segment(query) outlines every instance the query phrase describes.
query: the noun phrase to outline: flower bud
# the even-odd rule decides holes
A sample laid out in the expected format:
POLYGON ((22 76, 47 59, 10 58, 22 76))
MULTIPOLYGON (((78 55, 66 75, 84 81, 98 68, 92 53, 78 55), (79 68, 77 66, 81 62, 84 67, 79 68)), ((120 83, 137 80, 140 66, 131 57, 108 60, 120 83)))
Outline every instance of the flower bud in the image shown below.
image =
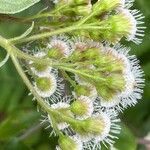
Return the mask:
POLYGON ((60 135, 59 139, 58 140, 59 146, 61 150, 70 150, 68 149, 73 150, 82 150, 82 142, 78 139, 76 138, 78 137, 71 137, 63 135, 60 135))
MULTIPOLYGON (((53 104, 50 106, 50 107, 58 111, 60 112, 58 113, 62 113, 61 114, 69 117, 73 117, 73 115, 71 111, 70 112, 70 107, 69 103, 70 99, 68 98, 65 98, 61 99, 61 101, 53 104), (66 102, 67 101, 69 102, 66 102)), ((55 116, 55 120, 57 124, 58 129, 61 130, 62 130, 68 127, 69 125, 69 124, 60 119, 60 117, 56 115, 55 116)), ((49 121, 51 124, 51 117, 52 116, 48 115, 49 121)), ((50 125, 53 126, 53 124, 50 125)))
POLYGON ((42 91, 48 91, 50 89, 51 85, 51 80, 50 82, 49 78, 45 77, 41 77, 36 79, 36 84, 38 88, 42 91))
POLYGON ((37 92, 40 96, 46 98, 44 97, 49 97, 53 94, 54 94, 57 89, 57 82, 55 76, 51 73, 48 74, 50 75, 43 77, 37 77, 34 84, 34 87, 37 92))
POLYGON ((80 5, 86 4, 90 4, 91 2, 91 0, 74 0, 75 4, 80 5))
POLYGON ((90 90, 88 86, 81 85, 77 85, 75 88, 75 94, 78 96, 82 95, 87 96, 89 96, 90 92, 90 90))
POLYGON ((54 36, 52 37, 47 45, 48 50, 49 48, 48 55, 49 57, 53 57, 55 58, 59 57, 57 58, 68 57, 72 52, 72 44, 68 37, 63 35, 58 35, 60 36, 54 36))
POLYGON ((95 100, 97 96, 97 92, 95 87, 92 85, 82 80, 77 76, 76 77, 76 81, 80 84, 76 85, 76 86, 74 90, 76 91, 72 92, 72 93, 76 99, 77 98, 80 97, 82 95, 87 97, 92 101, 94 101, 95 100))
POLYGON ((99 0, 94 4, 93 9, 93 13, 94 11, 96 15, 97 13, 97 15, 102 13, 103 12, 110 11, 116 8, 124 5, 124 0, 99 0))
POLYGON ((139 12, 140 11, 135 10, 131 11, 124 9, 120 9, 119 13, 115 15, 109 17, 108 20, 104 21, 107 25, 108 23, 111 29, 106 31, 103 35, 104 38, 110 42, 114 44, 119 41, 120 41, 122 37, 126 37, 128 41, 132 41, 136 43, 137 44, 141 43, 141 39, 137 38, 139 37, 143 37, 144 35, 144 29, 146 28, 141 25, 144 23, 142 20, 144 18, 141 13, 140 15, 139 12))
POLYGON ((62 56, 64 55, 59 52, 59 49, 50 49, 48 52, 48 57, 51 58, 56 59, 64 57, 62 56))
MULTIPOLYGON (((35 63, 31 61, 29 63, 30 70, 31 68, 32 73, 40 77, 42 77, 48 75, 49 75, 50 72, 52 68, 50 66, 41 64, 35 63)), ((37 52, 33 55, 36 57, 40 59, 41 58, 46 58, 46 53, 42 52, 37 52)))
POLYGON ((76 124, 77 125, 72 125, 72 128, 76 131, 80 138, 84 141, 88 141, 95 137, 99 137, 103 138, 108 136, 110 131, 111 125, 111 121, 108 115, 104 113, 100 113, 102 114, 98 114, 94 116, 92 116, 92 117, 82 121, 81 122, 76 124))
POLYGON ((91 13, 92 9, 91 10, 92 6, 93 5, 89 4, 87 5, 83 5, 77 6, 73 9, 76 9, 74 10, 77 15, 85 16, 91 13))
POLYGON ((77 98, 77 100, 72 103, 70 108, 72 112, 76 115, 78 119, 85 119, 91 116, 93 112, 93 102, 87 97, 85 96, 81 96, 77 98))

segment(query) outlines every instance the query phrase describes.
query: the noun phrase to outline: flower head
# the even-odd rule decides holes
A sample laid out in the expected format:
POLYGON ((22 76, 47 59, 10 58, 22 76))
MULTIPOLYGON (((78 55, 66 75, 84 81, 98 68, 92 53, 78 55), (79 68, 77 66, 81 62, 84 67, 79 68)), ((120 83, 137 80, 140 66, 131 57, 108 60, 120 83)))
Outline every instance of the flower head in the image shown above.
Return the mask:
POLYGON ((62 79, 61 79, 57 76, 57 72, 55 71, 52 72, 45 76, 40 77, 36 77, 34 84, 34 87, 36 91, 39 95, 40 96, 47 99, 47 100, 49 99, 53 100, 51 99, 55 99, 60 96, 61 96, 63 88, 64 88, 64 85, 62 83, 62 79))
POLYGON ((127 36, 126 34, 126 37, 128 41, 132 41, 137 44, 140 44, 142 41, 141 37, 145 36, 144 35, 144 29, 147 28, 143 26, 144 22, 143 23, 144 16, 139 12, 141 11, 136 10, 120 9, 119 13, 120 13, 129 21, 127 21, 129 26, 128 31, 129 32, 127 36))
POLYGON ((58 150, 69 150, 67 149, 76 150, 82 150, 82 143, 80 139, 76 136, 75 135, 73 136, 66 136, 62 135, 59 137, 58 144, 59 142, 59 147, 55 148, 58 150))
POLYGON ((97 114, 94 115, 92 119, 94 124, 90 124, 95 126, 92 127, 96 126, 95 127, 95 131, 97 132, 92 132, 93 136, 93 137, 90 141, 86 142, 84 142, 84 148, 87 149, 100 149, 102 142, 107 148, 107 145, 112 146, 114 143, 114 139, 116 139, 118 134, 120 133, 120 129, 121 129, 119 125, 118 124, 120 121, 121 120, 117 118, 117 113, 115 111, 111 110, 106 110, 105 112, 101 112, 97 114))
MULTIPOLYGON (((99 97, 101 104, 100 108, 101 110, 101 106, 108 107, 115 107, 119 109, 117 110, 122 110, 122 108, 126 108, 127 106, 131 106, 136 104, 138 99, 141 99, 141 95, 143 91, 144 82, 143 75, 143 70, 142 72, 140 65, 139 67, 139 62, 136 58, 135 56, 131 56, 128 54, 129 50, 129 49, 120 45, 117 45, 112 48, 106 46, 105 49, 106 53, 112 53, 117 59, 121 61, 124 67, 121 69, 123 69, 121 72, 123 78, 124 84, 124 88, 119 92, 114 93, 111 98, 104 98, 104 95, 101 96, 101 90, 98 92, 100 93, 99 97)), ((110 90, 109 93, 111 92, 110 90)), ((117 80, 119 80, 118 78, 117 80)))
MULTIPOLYGON (((41 77, 49 75, 50 71, 51 73, 52 68, 50 66, 41 64, 34 63, 33 61, 29 61, 29 66, 33 74, 37 75, 37 76, 41 77)), ((40 52, 40 51, 36 52, 34 54, 35 57, 40 59, 41 58, 45 58, 46 57, 46 53, 43 51, 40 52)))
POLYGON ((72 44, 68 37, 64 35, 60 35, 58 36, 54 36, 52 37, 47 45, 48 50, 49 48, 48 52, 48 56, 51 58, 55 58, 56 59, 64 57, 68 57, 72 52, 73 51, 72 44))
POLYGON ((97 97, 97 92, 95 87, 91 84, 87 82, 83 81, 82 82, 76 75, 76 79, 78 80, 80 84, 76 85, 75 89, 72 93, 76 99, 77 98, 80 97, 82 95, 87 97, 92 101, 94 101, 97 97), (80 82, 81 81, 81 83, 80 82))
POLYGON ((84 96, 81 96, 77 98, 76 101, 74 101, 71 105, 71 111, 77 116, 75 117, 82 120, 85 119, 89 117, 91 117, 92 114, 94 109, 93 106, 93 104, 92 99, 91 101, 88 97, 84 96))

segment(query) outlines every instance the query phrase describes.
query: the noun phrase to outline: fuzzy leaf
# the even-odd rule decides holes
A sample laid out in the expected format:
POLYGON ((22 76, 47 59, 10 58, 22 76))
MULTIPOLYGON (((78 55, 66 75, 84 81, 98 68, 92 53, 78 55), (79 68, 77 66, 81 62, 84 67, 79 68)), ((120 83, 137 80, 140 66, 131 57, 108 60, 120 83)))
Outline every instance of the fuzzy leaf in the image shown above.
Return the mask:
POLYGON ((0 0, 0 13, 7 14, 14 14, 22 11, 28 8, 36 3, 40 1, 41 0, 0 0))

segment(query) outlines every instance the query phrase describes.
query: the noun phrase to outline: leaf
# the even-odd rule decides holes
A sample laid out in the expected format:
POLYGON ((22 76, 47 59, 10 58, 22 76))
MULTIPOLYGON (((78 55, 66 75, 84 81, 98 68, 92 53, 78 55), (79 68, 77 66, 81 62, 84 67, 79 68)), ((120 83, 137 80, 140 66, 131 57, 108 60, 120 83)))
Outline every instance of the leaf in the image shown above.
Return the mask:
POLYGON ((9 54, 7 54, 5 58, 0 62, 0 68, 7 62, 9 58, 9 54))
POLYGON ((22 132, 31 126, 33 126, 33 125, 37 120, 39 118, 39 114, 37 112, 33 111, 23 111, 18 109, 16 112, 17 113, 14 113, 1 122, 0 127, 0 140, 3 141, 8 140, 21 134, 22 134, 22 132))
POLYGON ((19 36, 12 39, 14 41, 16 41, 26 37, 27 36, 31 33, 34 27, 34 23, 33 21, 31 27, 27 29, 24 33, 19 36))
POLYGON ((22 142, 16 139, 13 139, 11 140, 7 143, 6 144, 3 149, 8 150, 30 150, 32 149, 27 146, 22 142))
MULTIPOLYGON (((114 147, 109 149, 112 150, 136 150, 137 146, 136 139, 130 130, 122 123, 121 126, 122 130, 121 128, 121 133, 117 135, 118 139, 115 140, 116 143, 112 146, 114 147)), ((102 150, 108 150, 103 144, 102 146, 102 150)))
POLYGON ((115 144, 114 143, 115 148, 117 148, 119 150, 136 150, 137 146, 136 139, 130 130, 129 130, 123 123, 121 127, 122 127, 121 133, 118 135, 119 140, 118 138, 118 142, 117 140, 115 144))
POLYGON ((40 1, 41 0, 0 0, 0 13, 7 14, 14 14, 22 11, 28 8, 36 3, 40 1))

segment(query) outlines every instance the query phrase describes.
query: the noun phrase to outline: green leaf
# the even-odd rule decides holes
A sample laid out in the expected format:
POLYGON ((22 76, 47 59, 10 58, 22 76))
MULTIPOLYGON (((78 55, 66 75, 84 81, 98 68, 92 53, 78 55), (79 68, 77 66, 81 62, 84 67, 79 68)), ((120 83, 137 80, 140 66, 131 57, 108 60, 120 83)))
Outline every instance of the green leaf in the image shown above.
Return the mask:
POLYGON ((7 62, 9 58, 9 54, 7 54, 5 58, 0 62, 0 68, 7 62))
POLYGON ((119 150, 136 150, 137 145, 136 140, 136 139, 132 133, 126 126, 122 124, 121 128, 122 126, 121 134, 118 135, 118 139, 119 137, 118 142, 117 140, 114 146, 119 150))
POLYGON ((0 13, 7 14, 14 14, 22 11, 28 8, 36 3, 40 1, 41 0, 0 0, 0 13))
POLYGON ((0 139, 1 141, 5 141, 17 136, 21 135, 26 130, 30 127, 33 126, 34 123, 37 122, 38 117, 39 119, 39 114, 37 112, 33 111, 27 111, 17 110, 17 112, 8 117, 4 120, 1 122, 0 127, 0 139))
MULTIPOLYGON (((137 148, 137 146, 136 139, 130 130, 123 124, 121 124, 121 133, 117 135, 118 139, 115 140, 116 143, 112 146, 117 150, 136 150, 137 148)), ((103 144, 102 146, 102 150, 107 150, 107 149, 103 144)), ((114 149, 109 148, 112 150, 114 149)))
POLYGON ((34 27, 34 22, 32 22, 32 24, 24 33, 19 36, 12 39, 14 41, 16 41, 26 37, 27 36, 31 33, 34 27))
POLYGON ((6 142, 6 145, 4 145, 3 149, 8 150, 31 150, 31 148, 30 148, 23 143, 23 142, 18 140, 14 138, 15 139, 10 140, 7 144, 6 142))

